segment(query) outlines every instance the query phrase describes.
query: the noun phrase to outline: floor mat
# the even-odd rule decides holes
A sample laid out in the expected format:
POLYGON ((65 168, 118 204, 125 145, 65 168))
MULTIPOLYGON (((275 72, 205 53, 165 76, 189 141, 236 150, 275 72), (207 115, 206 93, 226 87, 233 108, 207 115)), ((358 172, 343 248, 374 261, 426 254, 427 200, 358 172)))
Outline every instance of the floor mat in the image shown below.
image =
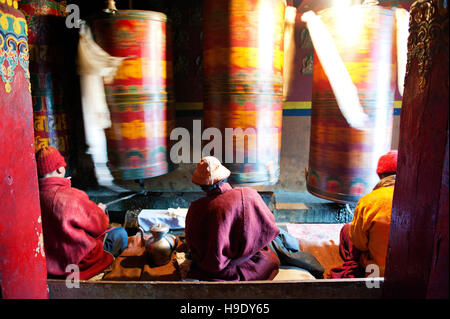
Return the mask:
POLYGON ((289 234, 290 234, 299 240, 300 249, 312 253, 322 265, 325 270, 324 275, 325 279, 331 268, 337 267, 342 265, 343 261, 340 256, 338 247, 340 230, 344 224, 293 224, 289 223, 285 225, 289 234))

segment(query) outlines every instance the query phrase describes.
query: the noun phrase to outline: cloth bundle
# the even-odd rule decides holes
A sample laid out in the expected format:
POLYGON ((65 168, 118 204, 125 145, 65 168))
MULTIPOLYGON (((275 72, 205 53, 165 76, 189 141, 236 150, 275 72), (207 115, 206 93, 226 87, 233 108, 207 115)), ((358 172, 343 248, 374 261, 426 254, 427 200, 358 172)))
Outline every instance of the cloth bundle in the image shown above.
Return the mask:
POLYGON ((305 270, 309 272, 317 279, 323 279, 324 268, 316 258, 309 252, 300 250, 299 244, 298 240, 285 231, 280 229, 280 234, 271 242, 269 246, 271 250, 275 252, 278 257, 280 261, 280 266, 294 266, 305 270))
POLYGON ((167 210, 144 209, 139 213, 138 218, 138 222, 140 227, 147 233, 153 225, 160 223, 164 223, 168 225, 172 229, 185 229, 185 222, 187 211, 187 209, 178 208, 176 209, 170 208, 167 210))

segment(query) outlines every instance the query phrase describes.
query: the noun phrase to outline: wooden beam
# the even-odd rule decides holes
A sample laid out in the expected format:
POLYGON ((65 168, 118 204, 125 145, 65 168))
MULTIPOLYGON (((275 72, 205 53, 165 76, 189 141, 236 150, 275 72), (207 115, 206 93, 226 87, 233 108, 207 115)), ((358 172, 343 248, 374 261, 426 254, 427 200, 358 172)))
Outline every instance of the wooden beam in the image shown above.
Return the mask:
POLYGON ((408 59, 402 110, 400 122, 399 149, 396 186, 394 193, 385 277, 384 296, 388 298, 426 298, 431 275, 438 257, 447 264, 439 273, 446 273, 446 277, 434 278, 435 289, 441 289, 446 292, 448 299, 448 251, 441 251, 441 247, 448 247, 448 159, 447 163, 447 180, 445 180, 444 160, 448 149, 449 82, 448 63, 449 56, 448 17, 448 9, 444 5, 442 0, 415 1, 411 7, 410 32, 408 43, 408 59))
POLYGON ((111 281, 80 281, 80 288, 67 288, 65 280, 48 279, 50 298, 57 299, 93 299, 97 298, 106 299, 214 299, 335 299, 379 299, 382 295, 383 278, 347 279, 329 279, 294 281, 263 281, 241 282, 157 282, 129 281, 125 282, 111 281))

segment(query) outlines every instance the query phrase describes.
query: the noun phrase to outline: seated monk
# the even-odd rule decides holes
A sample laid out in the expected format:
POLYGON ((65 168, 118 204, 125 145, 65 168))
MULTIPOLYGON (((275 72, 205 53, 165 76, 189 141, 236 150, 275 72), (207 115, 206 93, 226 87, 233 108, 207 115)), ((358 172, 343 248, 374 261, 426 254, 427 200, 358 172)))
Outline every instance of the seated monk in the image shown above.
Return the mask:
POLYGON ((39 189, 45 253, 48 276, 54 278, 64 278, 75 270, 79 269, 79 280, 86 280, 98 274, 107 268, 113 261, 127 246, 128 236, 124 228, 118 227, 108 230, 109 219, 105 211, 106 206, 102 204, 97 205, 89 199, 86 193, 78 189, 71 187, 71 182, 69 178, 65 178, 66 164, 64 159, 57 149, 50 146, 41 148, 36 154, 37 168, 39 177, 39 189))
POLYGON ((275 218, 256 190, 246 187, 233 188, 227 182, 230 172, 216 157, 208 156, 201 160, 192 176, 192 182, 200 186, 206 192, 206 196, 191 203, 186 216, 185 239, 191 253, 192 263, 188 276, 194 279, 216 281, 226 281, 273 280, 277 275, 282 264, 304 268, 309 275, 308 279, 315 279, 308 271, 313 270, 323 277, 323 268, 313 256, 306 252, 299 252, 298 241, 286 232, 280 230, 275 223, 275 218))
POLYGON ((397 165, 397 152, 395 149, 380 157, 377 168, 377 173, 380 178, 380 182, 375 186, 372 192, 362 197, 358 202, 354 212, 354 216, 352 222, 343 226, 341 230, 340 237, 339 251, 344 263, 341 267, 333 268, 328 276, 330 278, 360 278, 365 277, 367 265, 374 265, 378 266, 379 272, 379 276, 384 276, 386 257, 387 253, 391 213, 397 165))

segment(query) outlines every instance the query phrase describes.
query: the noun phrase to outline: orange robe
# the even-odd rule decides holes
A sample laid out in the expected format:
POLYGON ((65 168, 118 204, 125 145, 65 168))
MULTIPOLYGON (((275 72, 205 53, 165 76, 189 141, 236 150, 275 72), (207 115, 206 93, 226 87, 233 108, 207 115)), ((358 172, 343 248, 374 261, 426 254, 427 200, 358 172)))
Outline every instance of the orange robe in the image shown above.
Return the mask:
POLYGON ((354 246, 361 251, 360 263, 365 269, 368 264, 377 264, 380 270, 380 276, 384 276, 385 266, 388 244, 390 223, 394 186, 381 187, 374 190, 360 199, 355 209, 353 220, 350 225, 349 236, 354 246))

